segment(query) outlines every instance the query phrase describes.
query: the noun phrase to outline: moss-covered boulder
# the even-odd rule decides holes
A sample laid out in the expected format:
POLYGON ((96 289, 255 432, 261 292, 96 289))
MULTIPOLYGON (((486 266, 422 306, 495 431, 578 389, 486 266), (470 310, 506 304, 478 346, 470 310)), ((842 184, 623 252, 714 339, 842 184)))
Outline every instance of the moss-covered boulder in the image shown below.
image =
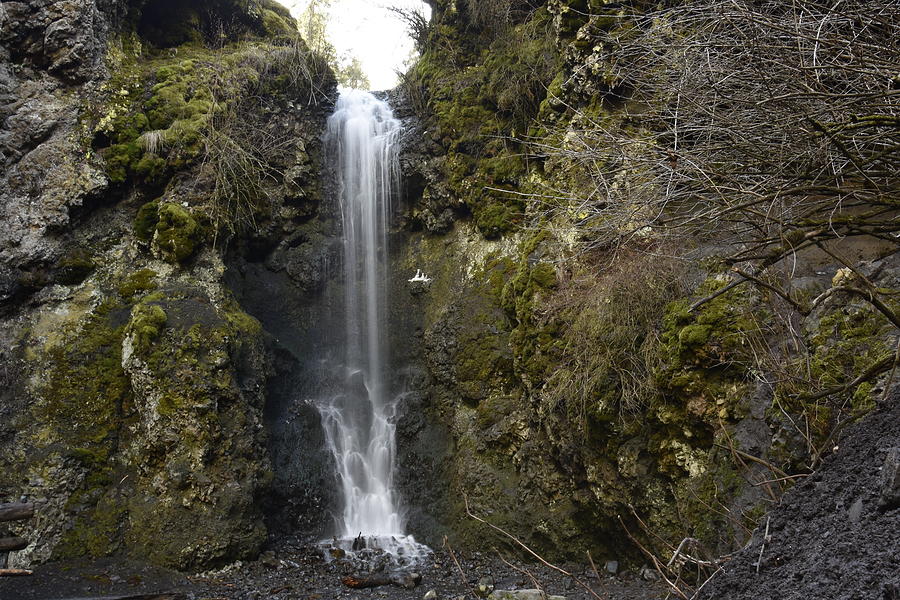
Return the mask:
POLYGON ((205 298, 200 290, 188 288, 165 288, 148 295, 132 309, 123 344, 123 365, 131 380, 138 419, 135 428, 143 442, 130 448, 131 458, 140 470, 134 494, 127 503, 128 521, 124 542, 131 551, 159 563, 186 569, 255 554, 267 534, 257 500, 269 482, 271 473, 262 442, 262 389, 266 376, 260 324, 232 304, 217 306, 205 298))
POLYGON ((172 202, 168 202, 159 207, 155 234, 153 240, 153 247, 165 261, 175 264, 180 263, 192 255, 200 236, 200 226, 187 208, 172 202))

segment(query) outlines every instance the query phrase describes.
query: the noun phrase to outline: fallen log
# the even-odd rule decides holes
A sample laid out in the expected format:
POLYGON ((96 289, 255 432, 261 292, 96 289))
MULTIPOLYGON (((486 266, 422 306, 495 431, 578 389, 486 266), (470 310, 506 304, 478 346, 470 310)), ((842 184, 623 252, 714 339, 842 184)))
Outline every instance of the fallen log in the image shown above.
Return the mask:
POLYGON ((33 574, 33 571, 25 569, 0 569, 0 577, 9 576, 28 576, 33 574))
POLYGON ((0 522, 5 521, 21 520, 33 517, 34 513, 34 503, 4 503, 0 505, 0 522))
POLYGON ((365 576, 361 576, 349 575, 342 578, 341 581, 345 586, 355 589, 369 588, 392 584, 391 578, 382 574, 375 574, 377 575, 365 576))
POLYGON ((26 539, 19 537, 9 537, 7 538, 0 538, 0 552, 9 552, 23 549, 28 546, 28 541, 26 539))
POLYGON ((411 589, 415 587, 420 583, 422 578, 420 574, 416 573, 397 572, 389 575, 378 573, 364 576, 356 575, 349 575, 342 578, 341 581, 345 586, 355 589, 369 588, 387 585, 394 585, 407 589, 411 589))

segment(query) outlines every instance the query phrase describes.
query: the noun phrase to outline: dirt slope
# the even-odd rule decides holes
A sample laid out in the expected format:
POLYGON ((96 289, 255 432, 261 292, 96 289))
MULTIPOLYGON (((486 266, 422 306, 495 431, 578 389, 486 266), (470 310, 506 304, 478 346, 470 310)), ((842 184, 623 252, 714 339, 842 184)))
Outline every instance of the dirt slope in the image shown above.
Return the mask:
POLYGON ((701 592, 701 598, 736 600, 770 598, 784 600, 802 600, 900 599, 900 468, 898 462, 900 443, 900 388, 895 388, 885 405, 862 421, 846 430, 835 453, 826 459, 821 469, 786 494, 781 505, 771 514, 769 525, 770 540, 766 543, 758 573, 756 566, 764 536, 765 524, 756 531, 752 543, 724 568, 701 592))

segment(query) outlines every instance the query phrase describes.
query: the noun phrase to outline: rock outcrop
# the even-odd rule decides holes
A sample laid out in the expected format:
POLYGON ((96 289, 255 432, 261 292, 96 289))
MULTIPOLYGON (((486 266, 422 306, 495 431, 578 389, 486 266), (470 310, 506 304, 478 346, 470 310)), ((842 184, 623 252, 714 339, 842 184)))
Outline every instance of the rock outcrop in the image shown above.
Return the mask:
MULTIPOLYGON (((77 556, 101 556, 116 552, 178 568, 198 568, 255 555, 268 535, 264 516, 274 477, 265 413, 269 388, 279 380, 275 338, 239 304, 226 282, 228 267, 278 245, 318 211, 319 137, 335 82, 324 63, 305 48, 286 9, 272 2, 155 2, 10 2, 0 8, 0 159, 4 163, 0 194, 0 337, 4 346, 0 410, 0 498, 27 497, 38 504, 38 518, 28 529, 29 547, 13 559, 22 563, 77 556)), ((310 289, 315 275, 290 271, 294 263, 272 268, 310 289)))
POLYGON ((421 35, 422 55, 395 94, 418 117, 403 160, 410 198, 397 257, 400 341, 404 358, 427 375, 399 429, 406 467, 401 473, 414 524, 438 539, 447 532, 461 544, 483 545, 487 530, 466 515, 468 509, 551 556, 641 557, 625 530, 666 557, 685 538, 699 539, 712 556, 742 547, 761 516, 790 485, 788 475, 813 469, 845 425, 873 410, 889 378, 897 316, 846 287, 852 279, 889 304, 898 287, 897 244, 889 239, 841 235, 792 254, 789 240, 768 249, 773 258, 752 268, 771 269, 759 284, 737 274, 724 257, 741 243, 710 228, 688 233, 639 205, 639 197, 662 197, 666 185, 642 187, 656 169, 667 174, 672 164, 652 154, 672 141, 657 132, 672 94, 629 88, 649 55, 666 56, 665 42, 650 48, 627 45, 652 30, 664 41, 678 14, 639 2, 435 2, 431 27, 421 35), (405 284, 419 269, 432 279, 426 286, 405 284), (436 472, 423 487, 421 473, 436 472), (625 50, 640 56, 629 64, 625 50))
MULTIPOLYGON (((693 36, 692 24, 718 13, 642 2, 433 0, 433 22, 420 32, 422 56, 390 97, 407 124, 402 160, 406 190, 391 235, 391 387, 402 394, 398 415, 399 488, 416 538, 477 548, 497 543, 470 511, 550 556, 637 561, 635 539, 662 556, 690 537, 710 558, 740 548, 794 480, 808 474, 884 399, 896 366, 898 263, 895 167, 865 172, 863 164, 896 165, 896 116, 847 113, 819 121, 778 113, 782 123, 812 122, 802 169, 772 169, 773 151, 738 155, 742 133, 714 141, 703 182, 690 178, 689 150, 721 122, 683 131, 681 95, 670 93, 674 38, 693 36), (753 179, 772 172, 832 178, 800 190, 753 179)), ((205 568, 256 554, 270 530, 324 535, 335 488, 318 418, 304 394, 315 388, 328 332, 340 326, 332 307, 342 302, 338 208, 324 203, 322 133, 336 85, 326 65, 299 40, 287 10, 267 0, 28 1, 0 7, 0 500, 26 496, 40 507, 20 562, 121 553, 183 569, 205 568)), ((889 519, 897 509, 894 443, 874 454, 885 465, 879 494, 855 490, 847 518, 889 519)), ((807 83, 809 89, 858 79, 835 77, 807 83)), ((754 119, 748 126, 759 141, 772 131, 754 119)), ((893 70, 872 90, 897 89, 893 70)), ((703 90, 733 78, 701 80, 703 90)))

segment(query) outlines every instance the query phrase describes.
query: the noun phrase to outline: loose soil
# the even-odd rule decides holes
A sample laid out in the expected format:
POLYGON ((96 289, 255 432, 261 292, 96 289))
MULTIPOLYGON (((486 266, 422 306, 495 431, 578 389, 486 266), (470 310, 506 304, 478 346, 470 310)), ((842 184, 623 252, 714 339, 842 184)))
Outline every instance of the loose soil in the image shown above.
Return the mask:
POLYGON ((769 516, 769 540, 765 540, 765 519, 755 533, 750 544, 723 568, 700 592, 703 600, 757 600, 765 598, 784 600, 900 600, 900 505, 880 506, 889 450, 900 446, 900 388, 896 388, 885 406, 844 431, 836 448, 817 472, 806 478, 786 494, 781 503, 769 516))

